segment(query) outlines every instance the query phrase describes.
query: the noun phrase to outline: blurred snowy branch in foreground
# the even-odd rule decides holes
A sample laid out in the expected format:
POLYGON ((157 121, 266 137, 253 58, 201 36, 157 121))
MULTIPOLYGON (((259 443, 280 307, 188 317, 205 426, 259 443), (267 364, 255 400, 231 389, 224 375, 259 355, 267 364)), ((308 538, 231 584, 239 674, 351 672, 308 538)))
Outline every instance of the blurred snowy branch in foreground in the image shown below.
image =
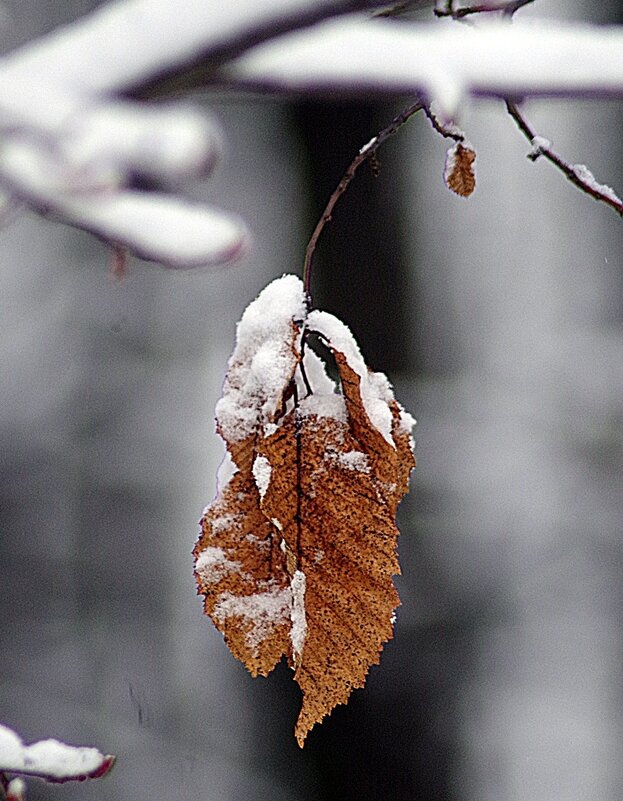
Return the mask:
POLYGON ((13 730, 0 723, 0 789, 3 790, 7 799, 16 799, 25 797, 25 784, 18 778, 9 779, 7 774, 18 774, 22 776, 34 776, 49 782, 60 783, 73 780, 82 781, 91 778, 99 778, 107 774, 114 764, 115 760, 113 756, 101 754, 96 748, 71 746, 54 739, 42 740, 27 746, 13 730))
POLYGON ((479 27, 370 18, 350 13, 379 6, 370 0, 245 0, 225 6, 217 0, 189 0, 182 10, 171 0, 120 0, 0 60, 0 130, 4 141, 0 154, 0 187, 8 197, 94 233, 118 248, 125 248, 145 258, 179 267, 230 262, 247 249, 245 224, 232 215, 205 206, 193 205, 175 195, 181 180, 208 173, 218 158, 220 137, 214 125, 189 108, 147 106, 144 98, 178 94, 193 87, 264 91, 287 95, 324 91, 384 95, 406 92, 435 102, 445 122, 453 119, 469 96, 516 98, 530 96, 619 96, 623 94, 623 31, 619 28, 549 23, 512 25, 500 20, 479 27))
POLYGON ((276 92, 361 91, 374 94, 389 94, 399 92, 422 93, 449 120, 469 96, 504 97, 554 96, 569 97, 623 96, 623 31, 618 26, 604 27, 564 24, 559 21, 533 23, 490 21, 478 27, 438 23, 397 23, 390 20, 350 18, 325 22, 313 28, 258 46, 222 72, 234 84, 276 92))

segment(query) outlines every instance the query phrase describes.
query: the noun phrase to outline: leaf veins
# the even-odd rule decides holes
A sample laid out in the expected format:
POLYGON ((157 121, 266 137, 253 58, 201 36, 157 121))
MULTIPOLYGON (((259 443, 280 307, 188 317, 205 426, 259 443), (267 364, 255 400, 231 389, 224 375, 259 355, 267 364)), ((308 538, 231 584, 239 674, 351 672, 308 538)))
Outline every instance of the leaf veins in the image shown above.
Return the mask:
POLYGON ((295 276, 285 276, 269 285, 247 309, 239 325, 236 347, 230 361, 223 396, 217 406, 217 428, 225 439, 236 472, 202 516, 200 537, 194 551, 198 591, 205 596, 205 611, 223 634, 232 652, 254 674, 266 675, 285 655, 304 695, 295 733, 301 747, 309 730, 338 704, 346 702, 353 688, 362 687, 370 665, 378 663, 383 644, 392 637, 394 611, 400 602, 391 578, 398 573, 396 507, 408 488, 408 477, 414 463, 410 433, 414 420, 397 403, 385 376, 367 370, 351 332, 339 320, 324 312, 305 313, 302 283, 295 276), (340 392, 330 380, 319 357, 300 343, 308 331, 315 331, 333 353, 339 371, 340 392))

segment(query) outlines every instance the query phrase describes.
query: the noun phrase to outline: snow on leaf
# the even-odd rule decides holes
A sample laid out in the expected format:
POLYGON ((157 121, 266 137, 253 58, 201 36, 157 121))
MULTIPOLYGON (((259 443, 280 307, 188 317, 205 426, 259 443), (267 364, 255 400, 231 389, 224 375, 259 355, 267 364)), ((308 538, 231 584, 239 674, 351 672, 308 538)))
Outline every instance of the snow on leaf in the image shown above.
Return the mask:
POLYGON ((448 188, 461 197, 468 197, 473 193, 475 186, 474 162, 476 158, 476 153, 472 148, 461 142, 458 142, 447 151, 444 173, 444 180, 448 188))
POLYGON ((266 288, 243 315, 223 394, 217 408, 217 423, 238 470, 203 515, 201 535, 194 551, 198 591, 205 596, 205 608, 236 657, 243 661, 253 675, 268 673, 285 655, 304 696, 295 732, 301 747, 310 729, 340 703, 346 703, 353 688, 363 687, 370 665, 378 663, 383 644, 392 637, 393 616, 399 600, 391 578, 398 573, 396 507, 408 488, 408 478, 414 463, 410 430, 413 419, 400 407, 385 376, 368 371, 350 331, 339 320, 323 312, 305 313, 301 281, 286 275, 266 288), (321 360, 301 342, 309 330, 318 333, 333 353, 339 373, 340 392, 321 367, 321 360), (239 571, 204 574, 205 553, 220 557, 221 549, 228 561, 240 563, 239 571), (257 354, 266 351, 275 356, 257 367, 257 354), (310 385, 311 395, 300 399, 300 386, 310 385), (298 379, 303 370, 307 382, 298 379))
POLYGON ((37 776, 51 782, 61 782, 101 777, 111 769, 116 759, 112 756, 102 754, 97 748, 72 746, 54 739, 42 740, 27 746, 18 735, 8 727, 0 724, 0 772, 37 776))

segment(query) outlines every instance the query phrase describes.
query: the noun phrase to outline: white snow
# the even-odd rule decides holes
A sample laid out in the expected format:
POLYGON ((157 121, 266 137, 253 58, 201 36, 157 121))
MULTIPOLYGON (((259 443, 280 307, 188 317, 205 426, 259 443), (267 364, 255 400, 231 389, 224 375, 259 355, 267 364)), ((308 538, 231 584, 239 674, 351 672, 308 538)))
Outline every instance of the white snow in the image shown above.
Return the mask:
POLYGON ((272 470, 270 463, 267 458, 259 454, 255 459, 252 467, 252 471, 254 478, 261 500, 262 500, 269 486, 272 470))
POLYGON ((551 141, 541 136, 537 135, 532 138, 531 143, 532 147, 528 154, 528 158, 535 159, 542 154, 544 150, 547 150, 551 148, 551 141))
POLYGON ((242 566, 238 560, 230 560, 223 548, 210 546, 201 551, 198 556, 195 565, 195 570, 207 584, 216 584, 225 576, 232 573, 240 573, 242 566))
POLYGON ((25 801, 26 797, 26 784, 22 778, 16 777, 9 782, 6 791, 6 795, 7 801, 25 801))
MULTIPOLYGON (((327 375, 325 365, 323 361, 310 347, 306 347, 304 353, 303 364, 307 378, 315 394, 326 395, 331 395, 336 393, 336 386, 333 380, 327 375)), ((297 373, 297 386, 300 398, 305 397, 307 391, 304 383, 297 373)))
POLYGON ((60 28, 36 42, 14 52, 4 60, 8 74, 13 80, 31 75, 33 83, 52 82, 69 86, 77 93, 108 93, 126 89, 176 66, 188 63, 198 54, 208 55, 230 41, 247 38, 252 31, 271 29, 269 23, 282 24, 288 17, 296 21, 304 12, 336 9, 336 0, 239 0, 234 3, 224 3, 220 0, 184 0, 183 7, 175 0, 125 0, 109 3, 67 27, 60 28))
POLYGON ((18 197, 108 240, 127 247, 144 258, 163 262, 174 266, 187 267, 204 264, 222 264, 240 257, 248 248, 245 225, 234 216, 172 196, 119 189, 115 186, 93 185, 93 176, 66 173, 66 165, 58 160, 55 154, 22 138, 7 137, 0 152, 0 180, 18 197))
POLYGON ((370 468, 367 454, 355 450, 344 452, 336 452, 328 451, 325 456, 326 459, 337 464, 339 466, 350 471, 368 473, 370 472, 370 468))
POLYGON ((376 144, 378 137, 374 136, 362 147, 361 147, 359 151, 359 155, 363 155, 366 153, 376 144))
POLYGON ((621 204, 622 201, 610 186, 597 182, 591 171, 584 164, 575 164, 572 168, 578 178, 585 184, 595 191, 600 193, 616 203, 621 204))
POLYGON ((70 120, 58 133, 59 148, 70 170, 87 174, 92 172, 115 173, 124 179, 131 173, 143 175, 159 180, 177 182, 186 178, 208 173, 222 152, 222 137, 219 128, 204 114, 194 109, 172 104, 153 106, 116 102, 97 106, 70 120))
POLYGON ((436 102, 440 119, 451 119, 464 95, 503 96, 617 94, 623 92, 623 31, 620 26, 596 26, 555 22, 516 20, 512 26, 495 20, 478 26, 421 22, 398 25, 393 21, 379 19, 367 20, 354 16, 326 22, 261 45, 246 53, 224 70, 234 83, 288 91, 302 91, 323 88, 334 90, 357 88, 386 93, 401 91, 423 94, 436 102))
MULTIPOLYGON (((415 418, 398 403, 400 413, 399 424, 399 431, 406 434, 411 435, 412 429, 416 426, 417 422, 415 418)), ((411 440, 412 446, 413 448, 413 440, 411 440)))
POLYGON ((237 524, 241 520, 243 516, 239 514, 233 514, 229 513, 222 516, 211 521, 211 531, 213 536, 216 536, 226 530, 237 524))
POLYGON ((447 150, 446 154, 444 170, 443 176, 445 184, 449 186, 449 181, 453 172, 455 168, 456 162, 457 149, 458 145, 456 144, 447 150))
POLYGON ((9 728, 0 724, 0 771, 42 775, 62 779, 75 778, 93 773, 99 769, 107 758, 95 748, 71 746, 54 739, 41 740, 30 745, 24 744, 21 738, 9 728))
POLYGON ((16 764, 23 759, 23 751, 24 745, 20 737, 13 731, 0 723, 0 770, 8 770, 7 765, 16 764))
MULTIPOLYGON (((171 0, 119 0, 0 59, 0 132, 4 140, 0 158, 0 188, 40 213, 50 214, 149 259, 176 266, 223 264, 241 256, 247 248, 246 227, 234 216, 208 208, 198 208, 175 198, 124 191, 131 176, 139 173, 171 184, 209 170, 218 155, 220 138, 216 126, 189 109, 115 100, 127 90, 193 61, 199 54, 207 58, 230 43, 262 39, 272 28, 294 27, 311 12, 319 18, 346 10, 347 3, 330 0, 244 0, 225 4, 218 0, 186 0, 183 11, 171 0)), ((296 93, 320 89, 419 94, 436 101, 440 120, 449 122, 466 96, 619 95, 623 93, 623 28, 520 20, 511 25, 496 21, 475 26, 418 22, 404 24, 352 14, 313 25, 258 45, 223 67, 218 80, 236 90, 249 87, 296 93)), ((609 186, 593 184, 613 201, 618 199, 609 186)), ((351 7, 365 8, 375 4, 361 0, 351 7)), ((374 138, 360 150, 364 154, 374 143, 374 138)))
POLYGON ((289 621, 292 603, 292 596, 290 587, 282 588, 270 582, 266 582, 266 590, 247 596, 237 596, 227 592, 220 595, 215 606, 212 616, 222 624, 230 617, 241 617, 252 626, 245 635, 245 641, 247 645, 253 652, 256 657, 259 652, 259 647, 266 638, 272 635, 278 626, 289 621))
POLYGON ((303 418, 313 415, 322 418, 331 418, 339 422, 346 423, 348 419, 345 402, 342 396, 337 394, 325 395, 319 393, 315 393, 303 399, 299 402, 298 413, 303 418))
POLYGON ((300 660, 307 632, 307 628, 305 604, 306 577, 304 572, 296 569, 291 581, 291 586, 292 604, 290 617, 292 625, 290 635, 295 663, 300 660))
POLYGON ((216 419, 224 438, 232 442, 242 441, 252 433, 272 422, 284 392, 292 377, 297 364, 297 355, 292 346, 293 339, 298 349, 301 333, 296 333, 295 324, 304 320, 306 312, 303 285, 300 279, 293 275, 284 275, 267 286, 246 309, 237 327, 236 345, 229 361, 229 368, 222 395, 216 406, 216 419))
POLYGON ((357 374, 361 378, 360 389, 363 406, 370 421, 393 448, 394 444, 391 433, 392 417, 388 403, 394 398, 389 382, 383 374, 370 372, 366 366, 354 337, 346 325, 331 314, 315 310, 308 315, 307 327, 323 336, 331 348, 344 354, 348 364, 357 374))

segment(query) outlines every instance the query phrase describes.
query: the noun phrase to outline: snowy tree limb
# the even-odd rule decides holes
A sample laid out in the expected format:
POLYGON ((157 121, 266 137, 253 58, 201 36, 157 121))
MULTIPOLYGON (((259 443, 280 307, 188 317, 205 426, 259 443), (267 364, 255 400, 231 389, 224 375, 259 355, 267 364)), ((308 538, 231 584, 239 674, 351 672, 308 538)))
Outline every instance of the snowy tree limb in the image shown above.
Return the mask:
POLYGON ((224 3, 220 0, 185 0, 183 7, 171 0, 117 0, 106 5, 73 24, 60 29, 15 52, 0 62, 0 71, 13 79, 66 85, 77 94, 94 93, 128 92, 172 73, 179 73, 185 65, 199 60, 212 66, 229 60, 252 46, 290 31, 309 26, 323 19, 379 6, 378 0, 238 0, 234 3, 224 3))
POLYGON ((460 19, 470 15, 491 12, 502 12, 506 16, 511 16, 521 8, 534 2, 534 0, 489 0, 489 2, 465 6, 458 5, 452 0, 443 0, 436 4, 434 12, 436 16, 441 17, 451 16, 454 19, 460 19))
MULTIPOLYGON (((138 192, 135 186, 163 189, 208 172, 220 154, 218 127, 189 108, 148 106, 139 98, 170 93, 194 85, 292 95, 331 92, 389 95, 408 93, 436 103, 442 124, 452 120, 464 100, 471 96, 518 98, 529 96, 623 96, 623 29, 583 25, 494 23, 476 28, 366 18, 349 12, 378 8, 377 0, 246 0, 224 5, 220 0, 187 0, 182 12, 173 0, 117 0, 88 16, 0 59, 0 191, 41 212, 92 232, 114 246, 172 266, 227 263, 247 249, 246 227, 233 215, 189 204, 165 192, 138 192)), ((495 0, 477 5, 456 7, 454 3, 435 3, 438 14, 445 6, 454 17, 486 10, 515 11, 529 0, 495 0)))
POLYGON ((18 780, 8 778, 13 774, 36 777, 49 782, 58 783, 69 781, 81 781, 92 778, 99 778, 107 774, 114 765, 115 757, 103 754, 95 748, 71 746, 54 739, 43 740, 27 745, 22 740, 12 729, 0 724, 0 786, 8 800, 11 796, 16 799, 24 795, 24 784, 18 780))
POLYGON ((530 141, 532 148, 528 156, 530 160, 535 161, 542 156, 553 164, 577 187, 595 199, 612 207, 619 215, 623 217, 623 201, 619 198, 611 187, 597 182, 592 174, 585 165, 571 165, 553 150, 549 141, 536 133, 519 109, 516 103, 507 100, 506 105, 508 112, 526 138, 530 141))
POLYGON ((405 24, 383 19, 364 20, 350 19, 329 21, 254 48, 221 71, 222 78, 235 86, 284 94, 318 92, 322 91, 384 95, 406 92, 420 94, 435 102, 448 119, 455 114, 462 101, 469 96, 497 97, 558 96, 564 97, 623 96, 623 30, 619 26, 605 27, 522 22, 510 25, 499 20, 479 27, 422 23, 405 24))

